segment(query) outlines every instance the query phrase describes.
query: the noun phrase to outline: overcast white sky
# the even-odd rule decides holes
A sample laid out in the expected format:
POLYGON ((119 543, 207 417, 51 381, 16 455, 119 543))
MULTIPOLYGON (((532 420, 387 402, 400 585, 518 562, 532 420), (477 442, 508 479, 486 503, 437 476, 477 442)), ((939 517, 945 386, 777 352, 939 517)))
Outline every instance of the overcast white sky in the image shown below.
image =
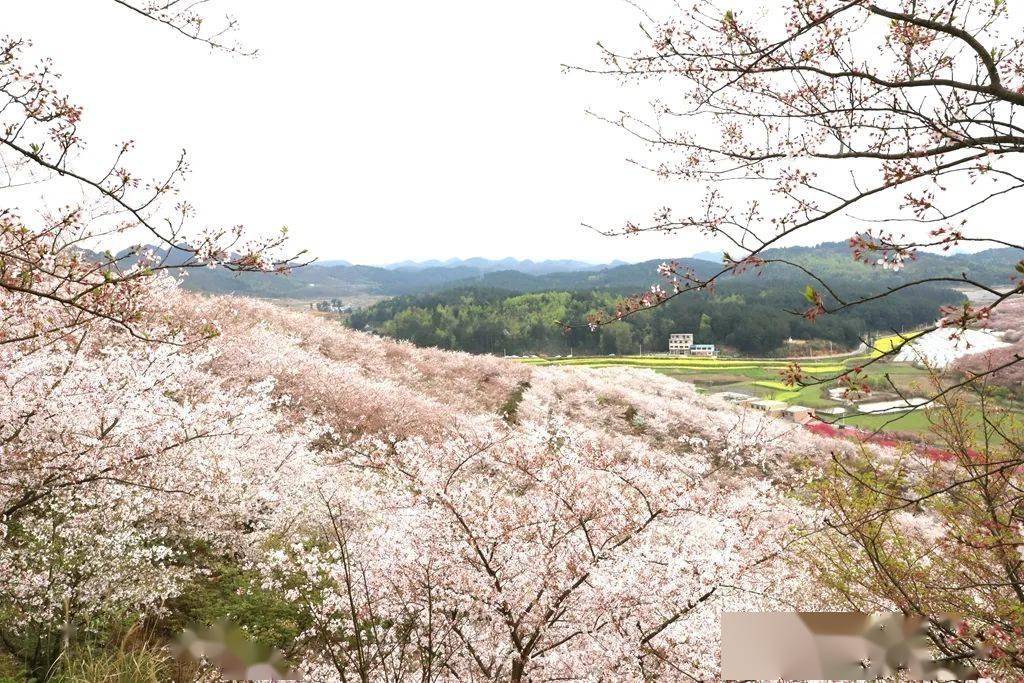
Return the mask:
POLYGON ((634 140, 585 114, 587 108, 609 113, 642 105, 645 97, 608 79, 561 73, 560 63, 596 64, 598 39, 623 47, 639 43, 638 14, 625 0, 528 0, 497 2, 476 0, 333 2, 318 0, 224 0, 241 21, 240 39, 262 52, 254 61, 214 54, 154 23, 142 21, 109 0, 27 0, 5 3, 3 31, 32 37, 40 54, 52 55, 65 77, 65 88, 85 109, 85 134, 93 150, 105 151, 126 137, 137 140, 136 168, 154 176, 165 170, 182 146, 189 150, 193 170, 186 193, 208 224, 244 224, 257 232, 288 225, 298 247, 310 248, 319 258, 368 263, 459 257, 573 258, 598 262, 683 256, 714 246, 691 236, 605 239, 579 226, 581 222, 618 226, 627 218, 643 220, 658 206, 671 205, 683 212, 700 198, 697 189, 660 182, 625 160, 641 151, 634 140))
POLYGON ((93 150, 104 151, 126 137, 137 140, 136 167, 155 175, 167 166, 181 147, 189 149, 192 171, 186 193, 206 223, 241 223, 260 231, 288 225, 297 245, 312 249, 319 257, 369 263, 469 256, 638 260, 687 254, 706 246, 687 239, 608 240, 580 228, 581 221, 619 225, 626 218, 645 218, 655 206, 689 199, 683 188, 660 183, 624 160, 638 148, 621 133, 584 115, 588 107, 610 112, 637 99, 612 81, 562 73, 559 64, 595 62, 597 39, 636 40, 637 13, 621 0, 524 0, 517 2, 390 0, 351 2, 244 0, 229 3, 241 23, 240 38, 262 52, 253 62, 212 53, 155 24, 141 21, 108 0, 33 0, 5 3, 3 31, 31 36, 39 53, 53 56, 74 100, 85 106, 85 133, 93 150))

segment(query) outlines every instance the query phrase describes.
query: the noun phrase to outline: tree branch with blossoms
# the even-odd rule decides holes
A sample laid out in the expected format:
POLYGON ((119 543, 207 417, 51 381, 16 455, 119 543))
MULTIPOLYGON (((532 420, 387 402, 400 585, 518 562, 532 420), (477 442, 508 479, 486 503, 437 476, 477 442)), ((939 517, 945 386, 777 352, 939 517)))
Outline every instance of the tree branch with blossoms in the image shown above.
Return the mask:
MULTIPOLYGON (((593 329, 693 292, 712 292, 726 277, 771 267, 796 269, 808 278, 806 309, 796 313, 810 321, 881 300, 895 293, 938 282, 986 292, 996 298, 992 305, 936 314, 944 325, 962 330, 983 323, 992 308, 1024 292, 1024 246, 1001 230, 977 231, 968 220, 983 207, 1007 199, 1024 186, 1019 154, 1024 151, 1024 127, 1018 122, 1024 103, 1024 65, 1019 25, 1005 2, 961 2, 792 0, 781 14, 777 4, 756 5, 735 11, 714 0, 703 0, 671 17, 656 19, 648 12, 641 27, 646 45, 628 54, 599 44, 604 64, 598 68, 565 67, 574 71, 609 76, 634 85, 649 81, 677 86, 678 101, 653 100, 649 114, 593 115, 629 134, 645 145, 655 162, 633 161, 664 179, 683 181, 706 192, 697 213, 679 216, 670 206, 657 210, 649 221, 611 229, 588 226, 606 236, 628 237, 646 233, 697 233, 729 244, 720 270, 706 277, 670 262, 658 269, 663 282, 588 321, 593 329), (845 300, 822 274, 774 255, 773 249, 810 236, 813 230, 850 222, 858 226, 849 240, 851 260, 869 267, 899 272, 923 251, 948 251, 961 245, 996 246, 1017 250, 1020 259, 1008 293, 960 272, 937 278, 910 278, 897 288, 845 300), (900 222, 906 230, 898 233, 879 226, 900 222)), ((896 347, 883 353, 882 361, 900 352, 896 347)), ((792 381, 819 381, 790 373, 792 381)))
MULTIPOLYGON (((44 184, 52 201, 68 200, 55 208, 34 208, 26 212, 9 205, 0 212, 0 288, 13 295, 46 299, 63 305, 67 319, 52 327, 35 329, 29 335, 85 324, 91 317, 117 322, 136 336, 146 337, 136 328, 138 283, 162 271, 203 267, 221 267, 234 272, 284 272, 303 263, 301 255, 283 255, 288 230, 263 238, 247 238, 244 226, 194 229, 195 209, 186 201, 176 198, 188 167, 184 151, 163 176, 148 179, 129 169, 128 159, 135 144, 129 141, 118 145, 107 164, 94 171, 83 160, 82 111, 59 87, 60 77, 50 60, 30 61, 31 43, 22 37, 0 37, 0 191, 14 192, 34 184, 44 184), (114 240, 122 242, 141 238, 157 246, 139 243, 117 253, 93 251, 114 240)), ((234 52, 219 41, 227 29, 206 33, 199 11, 203 2, 182 4, 174 0, 140 6, 119 2, 145 16, 178 28, 191 38, 234 52)), ((25 338, 25 333, 3 333, 0 344, 25 338)))
POLYGON ((210 4, 210 0, 153 0, 143 3, 126 0, 112 0, 115 4, 133 12, 138 15, 161 24, 189 39, 205 44, 215 50, 251 57, 257 55, 257 50, 248 49, 237 43, 229 43, 224 39, 238 29, 238 20, 229 14, 219 23, 210 28, 210 23, 202 9, 210 4))

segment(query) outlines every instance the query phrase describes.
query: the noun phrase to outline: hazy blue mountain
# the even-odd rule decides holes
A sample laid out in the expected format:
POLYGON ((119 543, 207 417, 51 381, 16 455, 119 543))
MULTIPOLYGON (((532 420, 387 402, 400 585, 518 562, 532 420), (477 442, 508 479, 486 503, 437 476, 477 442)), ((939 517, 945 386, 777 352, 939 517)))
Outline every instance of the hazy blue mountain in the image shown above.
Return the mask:
POLYGON ((555 272, 597 270, 621 263, 605 264, 596 264, 567 259, 534 261, 529 259, 521 260, 512 258, 492 259, 474 257, 466 259, 453 258, 448 260, 404 261, 380 266, 389 270, 420 271, 437 268, 449 268, 466 267, 475 269, 482 273, 505 271, 515 271, 535 275, 541 275, 555 272))
POLYGON ((717 264, 721 264, 723 255, 722 252, 716 251, 703 251, 695 254, 690 258, 712 262, 717 264))
POLYGON ((420 270, 428 268, 445 267, 445 262, 435 259, 424 261, 414 261, 408 260, 389 264, 385 264, 379 267, 389 270, 420 270))

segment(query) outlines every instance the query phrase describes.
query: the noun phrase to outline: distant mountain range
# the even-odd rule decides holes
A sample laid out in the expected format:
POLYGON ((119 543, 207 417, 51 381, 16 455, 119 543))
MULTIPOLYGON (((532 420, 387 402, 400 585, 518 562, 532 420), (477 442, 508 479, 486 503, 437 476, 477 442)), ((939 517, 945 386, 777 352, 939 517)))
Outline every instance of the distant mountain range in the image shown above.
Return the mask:
MULTIPOLYGON (((298 268, 289 275, 254 273, 234 274, 221 269, 189 269, 184 281, 186 289, 211 293, 231 293, 245 296, 318 300, 365 294, 385 296, 436 292, 459 287, 482 287, 517 292, 598 290, 641 291, 658 281, 657 268, 665 259, 633 263, 616 262, 599 265, 570 260, 542 261, 473 258, 444 261, 405 262, 379 266, 352 265, 345 262, 329 261, 298 268)), ((893 285, 915 278, 964 273, 988 285, 1007 285, 1021 254, 1014 249, 994 249, 972 254, 943 255, 923 253, 903 271, 895 273, 853 262, 845 241, 808 247, 792 247, 765 252, 767 258, 783 258, 808 268, 827 279, 836 278, 847 284, 893 285)), ((721 254, 705 251, 692 257, 676 259, 682 266, 691 268, 698 277, 709 277, 721 270, 721 254)), ((794 268, 771 266, 764 274, 749 272, 738 279, 762 278, 765 285, 808 281, 807 275, 794 268)), ((172 254, 168 262, 176 263, 176 255, 172 254)))
MULTIPOLYGON (((465 259, 454 258, 442 261, 438 260, 431 260, 419 262, 406 261, 380 266, 388 270, 420 271, 436 268, 471 268, 483 273, 506 271, 514 271, 534 275, 542 275, 559 272, 599 270, 625 264, 625 261, 616 261, 606 264, 596 264, 574 260, 548 260, 538 261, 509 258, 495 260, 476 257, 465 259)), ((336 262, 325 262, 324 265, 334 265, 336 262)))

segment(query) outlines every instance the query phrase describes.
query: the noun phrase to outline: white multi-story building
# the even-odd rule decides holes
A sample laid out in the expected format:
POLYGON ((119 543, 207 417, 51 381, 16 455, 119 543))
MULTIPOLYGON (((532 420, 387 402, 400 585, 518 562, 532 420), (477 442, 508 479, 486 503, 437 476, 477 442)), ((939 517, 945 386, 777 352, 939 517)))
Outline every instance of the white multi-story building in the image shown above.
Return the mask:
POLYGON ((669 353, 675 355, 688 355, 693 346, 694 334, 671 334, 669 341, 669 353))

